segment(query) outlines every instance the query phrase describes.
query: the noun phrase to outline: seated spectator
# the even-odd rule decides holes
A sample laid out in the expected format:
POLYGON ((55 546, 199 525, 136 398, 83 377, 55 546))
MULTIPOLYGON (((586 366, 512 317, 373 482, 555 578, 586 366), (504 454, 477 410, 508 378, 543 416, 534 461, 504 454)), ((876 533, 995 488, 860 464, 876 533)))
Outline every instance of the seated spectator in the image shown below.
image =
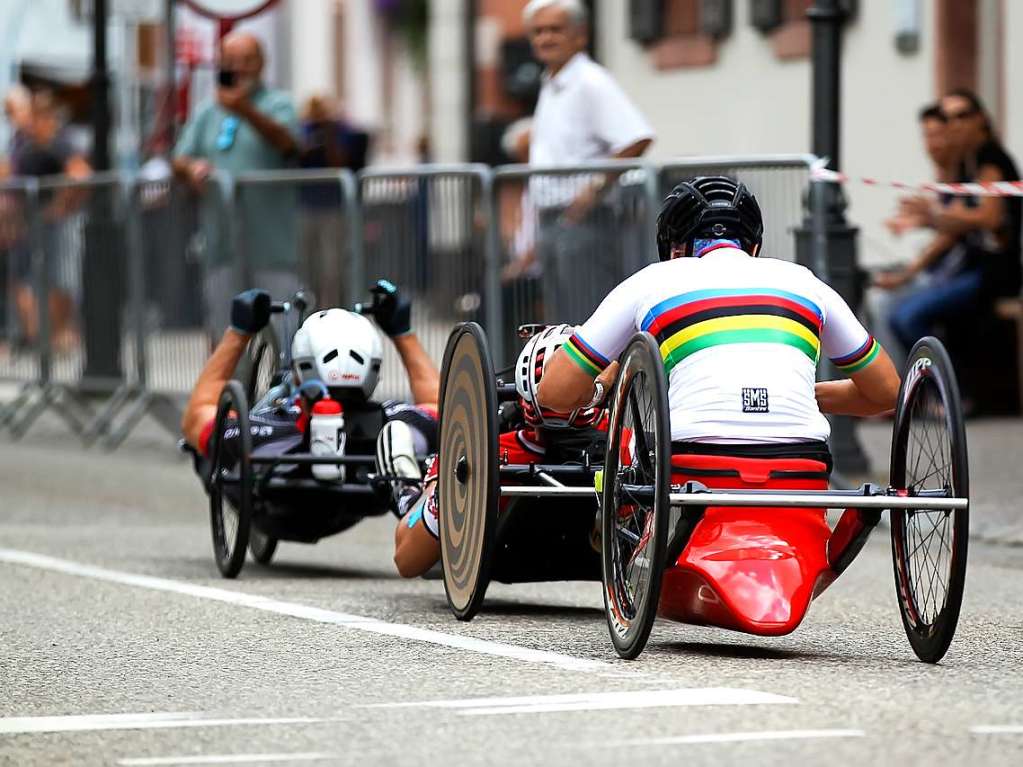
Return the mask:
MULTIPOLYGON (((901 226, 932 228, 950 248, 957 243, 962 244, 962 265, 950 279, 904 301, 892 316, 892 328, 904 346, 909 346, 921 337, 935 332, 935 327, 944 321, 971 311, 988 313, 995 297, 1019 294, 1021 284, 1021 199, 985 196, 936 201, 926 197, 915 197, 903 201, 900 209, 901 226)), ((948 137, 957 161, 956 180, 963 182, 988 182, 1020 180, 1018 169, 995 136, 990 120, 977 96, 970 91, 957 90, 942 98, 941 107, 948 122, 948 137)), ((917 272, 936 262, 947 250, 935 247, 928 250, 915 264, 917 272)))
MULTIPOLYGON (((918 316, 932 310, 931 302, 944 303, 950 283, 954 286, 955 280, 963 271, 963 253, 961 245, 952 237, 940 234, 935 236, 916 258, 905 267, 882 271, 874 276, 874 289, 868 291, 866 302, 879 341, 892 355, 899 365, 909 350, 902 335, 894 329, 916 321, 918 316)), ((949 139, 947 121, 938 104, 931 104, 920 112, 919 119, 924 147, 934 165, 936 181, 951 181, 955 179, 957 161, 949 139)), ((917 219, 901 210, 885 224, 897 237, 916 227, 917 219)), ((944 195, 940 200, 941 204, 950 204, 953 198, 944 195)))

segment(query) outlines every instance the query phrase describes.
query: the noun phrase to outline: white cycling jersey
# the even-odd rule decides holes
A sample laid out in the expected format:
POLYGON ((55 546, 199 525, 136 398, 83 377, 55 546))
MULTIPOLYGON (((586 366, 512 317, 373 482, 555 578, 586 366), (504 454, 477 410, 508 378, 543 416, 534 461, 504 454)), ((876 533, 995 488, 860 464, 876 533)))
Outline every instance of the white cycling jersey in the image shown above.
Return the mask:
POLYGON ((672 440, 735 443, 778 443, 827 440, 830 425, 817 406, 814 389, 816 368, 822 351, 846 374, 860 370, 875 360, 881 349, 842 298, 803 266, 768 258, 753 258, 733 246, 723 244, 696 258, 681 258, 648 266, 617 286, 564 347, 572 359, 591 375, 596 375, 621 353, 636 330, 648 331, 656 338, 667 373, 672 440))

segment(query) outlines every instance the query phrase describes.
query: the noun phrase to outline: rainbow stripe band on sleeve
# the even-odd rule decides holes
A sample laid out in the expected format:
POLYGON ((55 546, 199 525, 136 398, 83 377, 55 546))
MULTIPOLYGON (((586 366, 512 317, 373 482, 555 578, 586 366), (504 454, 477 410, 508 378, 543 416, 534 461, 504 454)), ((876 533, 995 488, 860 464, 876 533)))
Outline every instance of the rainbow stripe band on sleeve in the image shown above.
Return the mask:
POLYGON ((564 349, 569 356, 584 372, 595 377, 601 373, 611 362, 600 354, 584 341, 578 334, 574 334, 564 345, 564 349))
POLYGON ((869 336, 864 344, 851 354, 830 360, 842 372, 848 375, 858 372, 866 367, 874 361, 880 353, 881 347, 873 336, 869 336))

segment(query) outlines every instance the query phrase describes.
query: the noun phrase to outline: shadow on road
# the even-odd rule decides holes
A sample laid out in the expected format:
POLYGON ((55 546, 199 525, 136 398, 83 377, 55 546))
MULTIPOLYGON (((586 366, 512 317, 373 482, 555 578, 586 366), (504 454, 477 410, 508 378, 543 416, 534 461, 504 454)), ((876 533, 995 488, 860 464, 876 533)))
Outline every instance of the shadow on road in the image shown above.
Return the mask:
MULTIPOLYGON (((747 645, 727 643, 691 642, 653 643, 646 652, 660 652, 676 654, 689 654, 712 658, 733 659, 816 661, 824 660, 839 661, 846 663, 859 663, 876 664, 880 656, 867 656, 850 652, 824 652, 808 650, 770 648, 760 645, 747 645)), ((908 658, 902 660, 884 656, 884 663, 920 667, 919 661, 908 658)))
MULTIPOLYGON (((308 564, 283 562, 273 562, 269 566, 247 561, 239 577, 239 581, 302 579, 314 580, 319 579, 354 580, 387 579, 395 579, 395 574, 389 571, 379 570, 358 570, 329 565, 312 563, 308 564)), ((189 558, 175 560, 179 563, 191 565, 189 575, 194 576, 194 566, 201 566, 206 573, 216 573, 216 566, 211 562, 211 558, 189 558)), ((230 583, 230 579, 224 579, 224 583, 230 583)))
POLYGON ((492 601, 487 600, 480 611, 481 615, 517 616, 528 617, 544 616, 573 618, 578 617, 590 618, 603 616, 603 609, 596 607, 536 604, 496 600, 492 601))

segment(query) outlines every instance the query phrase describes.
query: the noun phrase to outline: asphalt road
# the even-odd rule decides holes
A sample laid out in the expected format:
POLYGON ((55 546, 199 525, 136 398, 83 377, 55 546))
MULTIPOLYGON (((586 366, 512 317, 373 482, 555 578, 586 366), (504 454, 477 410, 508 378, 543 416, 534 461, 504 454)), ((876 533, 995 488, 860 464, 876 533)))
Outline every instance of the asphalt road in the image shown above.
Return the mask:
MULTIPOLYGON (((45 423, 22 443, 0 442, 0 764, 146 765, 211 764, 714 764, 1022 764, 1023 745, 1023 549, 974 541, 960 631, 944 663, 931 667, 914 660, 896 610, 889 549, 884 531, 811 610, 803 626, 788 638, 768 639, 658 622, 647 652, 636 663, 618 661, 609 643, 597 584, 493 585, 485 611, 471 624, 460 624, 449 615, 439 581, 400 581, 390 565, 391 520, 375 520, 312 547, 283 544, 269 569, 250 564, 234 583, 219 579, 212 559, 204 497, 188 466, 159 434, 142 435, 113 455, 84 449, 45 423)), ((1019 478, 1007 470, 1019 457, 989 444, 982 424, 974 451, 976 509, 1020 507, 1019 478), (989 475, 986 489, 976 481, 977 469, 989 475)), ((885 435, 878 427, 864 437, 872 453, 884 455, 885 435)), ((987 429, 996 440, 1013 438, 1004 423, 987 429)))

